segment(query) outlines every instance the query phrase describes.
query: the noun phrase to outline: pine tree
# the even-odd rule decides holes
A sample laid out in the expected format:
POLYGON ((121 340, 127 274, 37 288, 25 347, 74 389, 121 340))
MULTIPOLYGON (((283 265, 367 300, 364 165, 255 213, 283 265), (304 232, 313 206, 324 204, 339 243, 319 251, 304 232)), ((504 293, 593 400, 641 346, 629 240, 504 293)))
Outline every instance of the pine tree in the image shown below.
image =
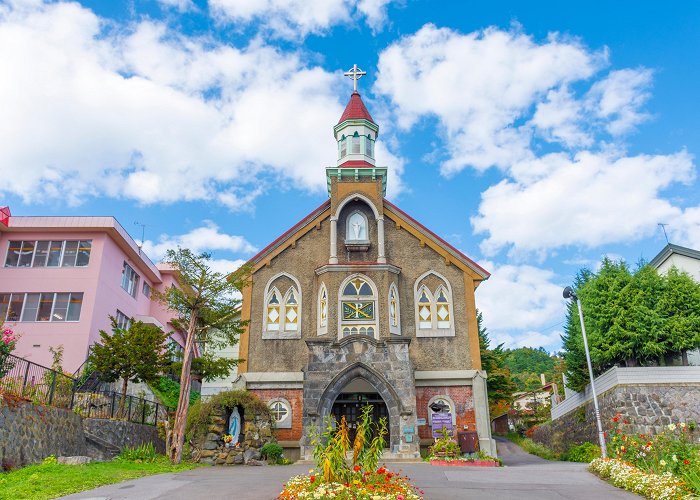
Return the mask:
POLYGON ((182 364, 180 380, 180 394, 167 453, 173 463, 181 463, 185 437, 186 420, 189 408, 192 364, 195 352, 195 344, 215 349, 237 344, 243 325, 237 310, 241 300, 236 298, 236 293, 246 287, 249 270, 246 266, 230 276, 215 271, 208 265, 212 255, 205 253, 197 255, 186 249, 180 249, 168 250, 165 261, 178 271, 178 286, 172 286, 163 293, 156 294, 157 298, 179 316, 172 322, 187 334, 182 357, 182 364))

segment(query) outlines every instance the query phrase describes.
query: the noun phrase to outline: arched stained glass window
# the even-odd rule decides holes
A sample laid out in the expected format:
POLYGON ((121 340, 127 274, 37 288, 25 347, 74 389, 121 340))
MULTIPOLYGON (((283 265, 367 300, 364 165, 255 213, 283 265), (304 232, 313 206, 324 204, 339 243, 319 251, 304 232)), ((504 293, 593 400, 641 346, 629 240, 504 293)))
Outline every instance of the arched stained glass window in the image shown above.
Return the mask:
POLYGON ((445 329, 450 328, 450 304, 444 287, 440 287, 436 292, 436 305, 437 327, 440 329, 445 329))
POLYGON ((359 334, 364 335, 375 336, 377 331, 376 296, 373 286, 365 278, 359 277, 350 278, 341 289, 340 298, 340 332, 343 336, 359 334))
POLYGON ((266 318, 267 328, 268 331, 279 331, 280 327, 280 307, 279 292, 275 287, 270 293, 268 297, 266 318))
POLYGON ((287 293, 285 304, 285 316, 284 331, 296 331, 298 328, 298 303, 294 289, 292 287, 287 293))
POLYGON ((425 286, 419 292, 418 306, 419 328, 422 329, 432 329, 432 297, 429 291, 425 286))

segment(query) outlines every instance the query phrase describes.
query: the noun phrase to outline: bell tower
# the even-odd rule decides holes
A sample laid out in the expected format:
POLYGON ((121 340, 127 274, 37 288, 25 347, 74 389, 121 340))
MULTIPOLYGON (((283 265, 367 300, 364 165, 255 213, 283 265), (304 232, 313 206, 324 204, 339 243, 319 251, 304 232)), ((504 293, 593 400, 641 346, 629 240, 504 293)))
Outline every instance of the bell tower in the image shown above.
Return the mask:
POLYGON ((338 123, 333 128, 334 135, 337 145, 337 160, 336 167, 328 167, 326 171, 329 196, 331 196, 331 179, 336 178, 340 182, 351 179, 355 181, 382 179, 382 196, 386 195, 386 167, 376 167, 375 154, 375 146, 379 129, 366 107, 357 89, 357 81, 367 73, 355 65, 344 74, 353 80, 353 90, 348 103, 338 123))

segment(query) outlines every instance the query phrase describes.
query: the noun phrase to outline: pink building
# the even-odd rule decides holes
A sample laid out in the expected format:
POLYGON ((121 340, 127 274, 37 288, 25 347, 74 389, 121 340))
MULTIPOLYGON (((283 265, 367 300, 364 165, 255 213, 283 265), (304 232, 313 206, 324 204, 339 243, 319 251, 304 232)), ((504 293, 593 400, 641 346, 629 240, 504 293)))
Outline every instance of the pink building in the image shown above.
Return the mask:
POLYGON ((49 366, 51 362, 49 347, 64 346, 64 369, 73 372, 85 361, 90 346, 98 340, 100 330, 111 331, 109 315, 116 317, 120 326, 126 326, 131 318, 155 324, 170 332, 174 342, 183 346, 183 336, 170 325, 172 313, 150 297, 152 289, 162 290, 176 282, 175 272, 164 265, 154 265, 114 217, 26 217, 10 216, 0 218, 0 319, 22 336, 14 354, 36 363, 49 366))

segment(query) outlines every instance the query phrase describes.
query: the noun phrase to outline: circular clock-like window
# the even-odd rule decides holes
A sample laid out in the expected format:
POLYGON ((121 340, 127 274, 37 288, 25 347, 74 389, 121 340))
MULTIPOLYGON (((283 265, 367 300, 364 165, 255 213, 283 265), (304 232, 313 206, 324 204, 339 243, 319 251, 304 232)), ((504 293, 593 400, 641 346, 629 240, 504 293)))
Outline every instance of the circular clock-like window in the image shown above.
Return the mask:
POLYGON ((289 414, 289 410, 280 400, 275 402, 271 403, 270 407, 272 415, 277 423, 281 422, 286 419, 287 415, 289 414))

